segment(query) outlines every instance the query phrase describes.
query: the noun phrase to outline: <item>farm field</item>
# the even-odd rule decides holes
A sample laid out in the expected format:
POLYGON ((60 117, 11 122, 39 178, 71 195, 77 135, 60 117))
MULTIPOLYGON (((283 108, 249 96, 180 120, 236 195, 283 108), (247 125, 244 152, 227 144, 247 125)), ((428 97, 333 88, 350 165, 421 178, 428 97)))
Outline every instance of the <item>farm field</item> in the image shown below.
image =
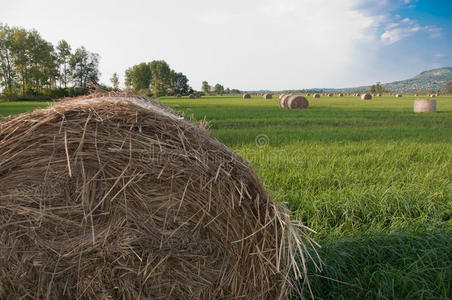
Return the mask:
MULTIPOLYGON (((213 135, 249 161, 277 201, 286 202, 294 217, 318 232, 312 237, 323 247, 318 251, 324 263, 323 272, 317 273, 311 266, 311 287, 315 299, 452 299, 452 96, 440 96, 436 98, 438 112, 434 114, 413 114, 413 96, 398 98, 386 96, 364 101, 356 97, 322 97, 318 99, 308 98, 311 107, 307 110, 289 110, 278 108, 276 96, 271 101, 255 95, 250 100, 225 96, 194 99, 163 97, 161 102, 199 121, 204 119, 208 121, 213 135)), ((23 112, 48 105, 43 102, 0 102, 0 115, 4 116, 23 112)))

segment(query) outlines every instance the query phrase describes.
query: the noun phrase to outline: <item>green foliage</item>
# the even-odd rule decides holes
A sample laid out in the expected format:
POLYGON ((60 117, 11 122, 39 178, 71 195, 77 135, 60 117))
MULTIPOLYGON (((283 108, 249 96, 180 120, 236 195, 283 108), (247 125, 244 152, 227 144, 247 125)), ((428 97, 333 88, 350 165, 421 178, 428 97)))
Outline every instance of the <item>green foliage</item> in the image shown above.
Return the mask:
POLYGON ((125 83, 126 87, 131 88, 133 91, 150 95, 154 95, 158 96, 180 94, 188 94, 191 89, 188 83, 188 79, 184 74, 176 72, 170 68, 168 64, 165 61, 161 60, 159 61, 153 61, 149 63, 141 63, 126 70, 125 75, 125 83))
POLYGON ((141 63, 128 68, 125 72, 125 85, 129 88, 136 92, 143 90, 149 89, 151 81, 152 76, 150 66, 148 63, 141 63))
POLYGON ((91 83, 97 83, 99 74, 98 67, 99 55, 88 52, 84 47, 77 49, 76 53, 72 54, 70 45, 64 40, 60 41, 55 49, 52 44, 44 40, 36 30, 28 30, 17 27, 11 27, 0 24, 0 86, 3 87, 3 96, 13 99, 18 95, 26 96, 37 95, 41 95, 44 89, 56 89, 58 85, 66 88, 70 80, 77 86, 85 88, 89 87, 91 83))
POLYGON ((382 86, 380 82, 377 82, 377 83, 371 86, 369 90, 369 93, 373 94, 376 93, 382 94, 386 92, 385 88, 382 86))
POLYGON ((442 92, 445 94, 452 94, 452 81, 445 83, 442 89, 442 92))
POLYGON ((88 51, 83 47, 77 48, 75 52, 71 57, 69 63, 71 70, 72 77, 76 87, 87 88, 91 87, 98 82, 98 78, 100 74, 98 70, 99 59, 99 55, 88 51))
POLYGON ((205 94, 209 94, 211 90, 211 88, 207 81, 203 81, 202 84, 202 90, 205 94))
POLYGON ((214 87, 214 90, 216 94, 220 94, 220 95, 224 93, 224 88, 221 84, 217 83, 214 87))

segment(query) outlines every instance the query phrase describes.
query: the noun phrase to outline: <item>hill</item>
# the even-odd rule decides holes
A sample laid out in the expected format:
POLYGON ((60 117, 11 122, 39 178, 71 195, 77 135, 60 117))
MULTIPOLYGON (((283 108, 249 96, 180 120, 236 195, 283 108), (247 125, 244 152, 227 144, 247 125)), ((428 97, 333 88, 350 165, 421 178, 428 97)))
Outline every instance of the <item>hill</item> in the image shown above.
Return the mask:
MULTIPOLYGON (((395 81, 390 83, 386 83, 382 84, 387 91, 394 92, 400 92, 404 93, 408 92, 433 91, 440 91, 446 82, 452 81, 452 67, 445 67, 443 68, 435 69, 423 72, 417 75, 410 79, 399 81, 395 81)), ((370 86, 360 86, 362 87, 348 88, 343 90, 349 92, 358 91, 362 92, 369 90, 370 86)))

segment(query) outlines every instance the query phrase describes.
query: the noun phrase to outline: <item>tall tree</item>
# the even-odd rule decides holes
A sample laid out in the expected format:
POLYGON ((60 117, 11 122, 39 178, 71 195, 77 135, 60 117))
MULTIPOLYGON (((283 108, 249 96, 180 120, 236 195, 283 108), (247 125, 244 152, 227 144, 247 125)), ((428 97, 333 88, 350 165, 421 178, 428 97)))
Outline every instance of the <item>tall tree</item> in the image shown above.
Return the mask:
POLYGON ((97 83, 100 73, 98 69, 99 59, 99 54, 88 52, 83 46, 77 49, 76 49, 75 53, 71 56, 69 64, 71 68, 71 72, 73 80, 75 85, 86 89, 97 83))
POLYGON ((188 79, 185 75, 181 73, 177 73, 173 71, 171 71, 172 77, 171 81, 172 83, 172 87, 173 93, 178 94, 188 94, 190 89, 190 87, 188 84, 188 79))
POLYGON ((150 66, 148 63, 142 63, 135 65, 125 71, 125 85, 130 88, 136 92, 142 91, 150 88, 150 85, 152 76, 150 66))
POLYGON ((113 73, 113 74, 110 80, 113 85, 113 88, 116 90, 118 90, 119 86, 119 79, 117 75, 117 73, 113 73))
POLYGON ((66 89, 70 74, 70 70, 69 63, 71 56, 71 46, 64 40, 60 40, 57 45, 58 61, 60 65, 60 84, 61 82, 65 89, 66 89))
POLYGON ((152 73, 151 82, 151 90, 154 95, 166 95, 171 93, 171 70, 168 64, 162 60, 157 61, 153 61, 150 63, 151 75, 152 73))
POLYGON ((215 93, 220 94, 220 95, 224 93, 224 88, 221 84, 217 83, 214 88, 215 92, 215 93))
POLYGON ((207 81, 203 81, 202 84, 202 91, 207 94, 210 93, 211 88, 207 81))
POLYGON ((9 95, 13 93, 13 89, 15 78, 15 70, 13 60, 13 54, 11 53, 12 37, 12 30, 6 25, 2 25, 0 22, 0 86, 4 87, 9 95))

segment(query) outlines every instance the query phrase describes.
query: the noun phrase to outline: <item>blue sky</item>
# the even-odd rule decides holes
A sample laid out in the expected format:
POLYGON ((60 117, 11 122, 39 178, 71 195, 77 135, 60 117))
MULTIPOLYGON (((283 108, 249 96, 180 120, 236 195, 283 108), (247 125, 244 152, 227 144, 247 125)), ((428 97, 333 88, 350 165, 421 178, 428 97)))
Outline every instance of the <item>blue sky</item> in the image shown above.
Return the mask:
POLYGON ((320 87, 338 88, 372 84, 377 81, 387 82, 409 78, 425 70, 441 67, 452 66, 452 0, 214 0, 158 0, 99 1, 15 0, 2 3, 0 21, 9 25, 37 29, 45 39, 55 44, 64 38, 75 48, 82 46, 101 55, 101 80, 106 84, 113 73, 117 72, 122 80, 125 69, 136 63, 158 59, 165 59, 172 68, 187 75, 193 88, 200 89, 202 80, 207 80, 210 84, 221 83, 227 87, 247 90, 264 89, 288 89, 320 87))

